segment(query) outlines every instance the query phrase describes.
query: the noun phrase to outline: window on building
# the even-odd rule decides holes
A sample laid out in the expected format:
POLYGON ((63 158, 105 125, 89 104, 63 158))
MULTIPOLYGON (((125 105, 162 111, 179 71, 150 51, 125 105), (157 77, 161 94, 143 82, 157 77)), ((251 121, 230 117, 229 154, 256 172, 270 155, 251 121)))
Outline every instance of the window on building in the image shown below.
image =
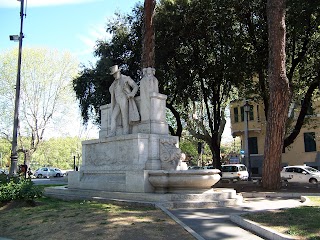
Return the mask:
POLYGON ((257 121, 260 121, 260 114, 259 109, 259 105, 256 106, 257 112, 257 121))
POLYGON ((235 107, 234 110, 234 122, 239 122, 239 118, 238 107, 235 107))
POLYGON ((250 154, 258 154, 258 148, 257 137, 249 137, 248 141, 249 149, 250 154))
POLYGON ((315 134, 314 132, 307 132, 305 133, 304 134, 304 142, 305 152, 312 152, 316 151, 316 147, 315 134))
POLYGON ((241 122, 245 121, 244 120, 244 107, 243 106, 239 109, 241 109, 241 122))
MULTIPOLYGON (((254 119, 253 106, 250 107, 249 116, 249 121, 255 120, 254 119)), ((245 115, 244 111, 244 107, 242 105, 241 110, 241 120, 243 123, 244 119, 244 113, 245 115)))
POLYGON ((254 119, 253 107, 251 104, 249 115, 249 120, 251 121, 255 120, 254 119))

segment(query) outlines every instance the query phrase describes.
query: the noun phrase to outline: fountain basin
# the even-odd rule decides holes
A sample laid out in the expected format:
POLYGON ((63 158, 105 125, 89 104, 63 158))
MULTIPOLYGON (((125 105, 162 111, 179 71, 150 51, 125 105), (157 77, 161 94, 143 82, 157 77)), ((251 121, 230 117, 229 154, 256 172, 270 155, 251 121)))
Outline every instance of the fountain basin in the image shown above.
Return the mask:
POLYGON ((208 190, 215 184, 220 180, 220 170, 216 169, 210 170, 179 170, 181 171, 173 170, 166 171, 162 170, 149 171, 149 181, 154 188, 156 193, 166 193, 189 192, 203 192, 208 190))

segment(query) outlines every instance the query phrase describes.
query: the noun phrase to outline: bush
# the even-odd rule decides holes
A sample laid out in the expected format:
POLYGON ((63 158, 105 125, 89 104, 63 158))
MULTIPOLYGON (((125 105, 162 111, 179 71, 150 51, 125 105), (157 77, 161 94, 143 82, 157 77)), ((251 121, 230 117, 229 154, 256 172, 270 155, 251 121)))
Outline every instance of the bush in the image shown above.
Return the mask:
POLYGON ((34 183, 29 179, 15 178, 11 178, 8 182, 0 184, 0 202, 5 202, 18 199, 22 199, 28 201, 33 200, 36 198, 40 198, 42 195, 42 189, 39 187, 34 185, 34 183))
POLYGON ((6 184, 8 180, 8 176, 4 173, 1 173, 0 176, 0 185, 5 184, 6 184))
POLYGON ((20 190, 18 194, 18 198, 20 199, 29 200, 34 200, 34 198, 40 198, 42 195, 42 189, 39 187, 34 185, 34 183, 29 179, 25 180, 20 182, 20 190))

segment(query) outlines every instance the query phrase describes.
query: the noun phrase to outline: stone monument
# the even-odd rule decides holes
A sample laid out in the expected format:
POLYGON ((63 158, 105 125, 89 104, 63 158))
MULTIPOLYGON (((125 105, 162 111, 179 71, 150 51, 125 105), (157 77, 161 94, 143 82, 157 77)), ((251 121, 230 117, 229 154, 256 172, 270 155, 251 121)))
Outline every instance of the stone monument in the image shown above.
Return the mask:
POLYGON ((220 179, 217 171, 185 171, 187 167, 183 160, 184 156, 178 146, 178 137, 169 135, 168 130, 168 125, 165 118, 166 104, 166 96, 158 92, 158 82, 154 75, 154 68, 143 69, 144 75, 140 85, 141 95, 134 97, 138 87, 130 77, 122 75, 118 66, 112 66, 110 74, 114 75, 115 79, 110 88, 111 97, 111 103, 101 106, 101 129, 99 133, 99 139, 82 142, 82 164, 79 171, 70 173, 67 187, 75 189, 91 189, 118 192, 146 193, 151 192, 172 192, 184 190, 183 184, 188 191, 192 189, 208 189, 220 179), (137 119, 141 114, 141 120, 137 119))
POLYGON ((137 84, 128 76, 123 75, 117 65, 111 67, 110 73, 115 79, 109 89, 111 96, 111 103, 100 107, 101 113, 101 129, 99 133, 99 139, 82 142, 82 164, 79 172, 70 172, 68 180, 68 189, 79 189, 102 190, 110 192, 141 193, 150 193, 159 192, 164 193, 180 191, 207 190, 220 179, 219 170, 197 171, 186 171, 187 167, 183 160, 183 155, 179 147, 178 137, 169 135, 168 126, 166 119, 166 96, 160 93, 154 67, 155 57, 155 39, 153 19, 156 0, 144 0, 144 24, 142 60, 142 67, 143 77, 140 83, 140 96, 135 96, 138 90, 137 84))
POLYGON ((219 170, 187 170, 187 164, 183 161, 185 157, 179 148, 178 137, 169 135, 168 126, 166 119, 166 96, 160 93, 154 67, 154 32, 153 19, 156 0, 145 0, 144 7, 144 33, 142 59, 142 65, 143 77, 140 84, 140 96, 136 96, 138 85, 128 76, 122 75, 118 66, 111 67, 110 72, 114 77, 114 81, 110 87, 111 103, 100 107, 101 113, 101 128, 98 139, 82 142, 82 164, 79 171, 70 172, 68 176, 68 187, 56 187, 46 188, 45 195, 57 197, 63 199, 87 199, 137 201, 160 204, 164 207, 172 208, 181 207, 207 207, 232 205, 240 203, 243 197, 237 195, 235 190, 229 189, 213 189, 212 186, 220 180, 219 170))

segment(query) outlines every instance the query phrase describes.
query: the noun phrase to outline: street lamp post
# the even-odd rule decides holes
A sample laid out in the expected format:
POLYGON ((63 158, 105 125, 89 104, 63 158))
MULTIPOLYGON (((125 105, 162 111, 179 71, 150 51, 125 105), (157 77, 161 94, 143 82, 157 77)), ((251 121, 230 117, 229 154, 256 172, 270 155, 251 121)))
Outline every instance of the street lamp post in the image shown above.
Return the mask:
POLYGON ((244 108, 244 112, 245 130, 245 151, 246 165, 248 168, 249 176, 249 180, 251 180, 251 163, 250 158, 249 141, 249 128, 248 124, 249 120, 249 114, 251 106, 250 105, 247 100, 246 102, 245 100, 244 108))
POLYGON ((74 155, 73 158, 73 168, 75 172, 76 170, 76 155, 74 155))
POLYGON ((19 36, 15 35, 10 35, 10 40, 16 41, 17 39, 19 42, 18 63, 17 77, 16 84, 15 106, 14 113, 13 135, 12 144, 11 155, 11 159, 10 176, 16 174, 17 172, 17 164, 18 160, 17 145, 18 130, 19 120, 19 113, 20 91, 20 80, 21 66, 22 50, 23 30, 23 23, 24 11, 23 13, 24 7, 24 0, 17 0, 21 2, 20 7, 20 16, 21 20, 20 29, 20 34, 19 36))

